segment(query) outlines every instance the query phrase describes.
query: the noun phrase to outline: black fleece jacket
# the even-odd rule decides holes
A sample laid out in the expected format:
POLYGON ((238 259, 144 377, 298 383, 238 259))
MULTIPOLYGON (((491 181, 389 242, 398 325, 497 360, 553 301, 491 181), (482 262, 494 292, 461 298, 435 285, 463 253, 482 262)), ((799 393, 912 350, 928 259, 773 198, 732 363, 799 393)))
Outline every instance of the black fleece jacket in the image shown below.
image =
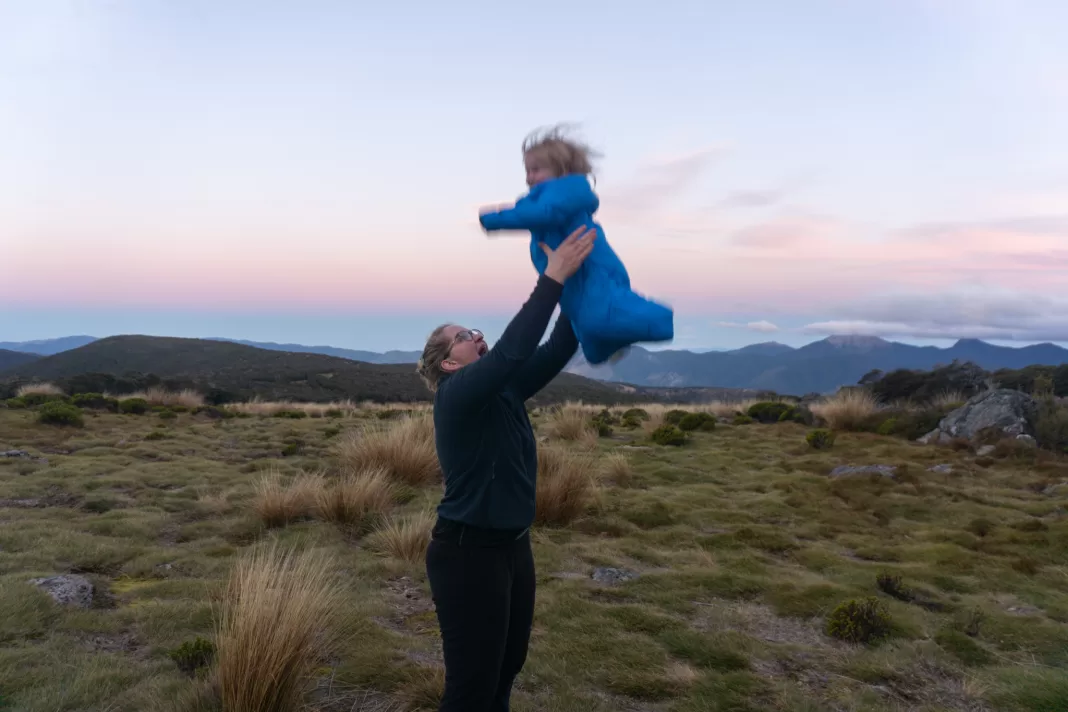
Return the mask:
POLYGON ((436 448, 445 479, 445 493, 437 511, 441 518, 476 527, 520 532, 533 523, 537 467, 536 442, 524 403, 559 374, 577 350, 578 342, 569 320, 561 314, 547 343, 538 346, 562 293, 562 285, 541 274, 531 296, 508 325, 498 342, 482 358, 440 379, 434 401, 436 448))

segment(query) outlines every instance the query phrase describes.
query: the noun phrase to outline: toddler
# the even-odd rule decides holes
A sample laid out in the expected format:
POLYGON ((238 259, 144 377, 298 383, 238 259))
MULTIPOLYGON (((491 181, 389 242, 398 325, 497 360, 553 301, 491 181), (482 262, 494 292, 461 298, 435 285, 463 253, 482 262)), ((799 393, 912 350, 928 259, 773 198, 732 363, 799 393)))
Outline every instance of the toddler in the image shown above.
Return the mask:
POLYGON ((562 311, 570 320, 586 361, 592 365, 619 360, 634 343, 673 340, 673 310, 641 296, 631 289, 627 270, 605 238, 602 228, 592 217, 599 207, 599 199, 592 189, 588 177, 592 174, 591 151, 584 145, 564 137, 558 128, 541 134, 534 133, 523 142, 523 153, 529 192, 512 206, 483 209, 479 220, 485 231, 530 230, 530 252, 532 261, 539 274, 544 271, 548 258, 538 245, 541 241, 554 250, 571 233, 583 226, 595 229, 597 234, 592 251, 578 272, 565 283, 560 303, 562 311))

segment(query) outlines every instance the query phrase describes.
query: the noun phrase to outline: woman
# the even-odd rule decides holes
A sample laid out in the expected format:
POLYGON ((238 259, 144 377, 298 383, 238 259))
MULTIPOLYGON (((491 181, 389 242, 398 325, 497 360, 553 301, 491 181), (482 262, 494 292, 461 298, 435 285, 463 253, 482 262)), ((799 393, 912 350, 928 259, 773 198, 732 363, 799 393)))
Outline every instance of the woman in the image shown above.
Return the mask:
POLYGON ((576 352, 578 343, 567 316, 561 313, 549 341, 538 346, 561 295, 564 282, 578 270, 591 251, 596 232, 582 228, 571 234, 555 251, 542 244, 548 262, 533 291, 491 350, 479 331, 449 324, 437 328, 427 341, 418 371, 434 394, 434 420, 437 450, 446 486, 426 558, 427 571, 441 631, 446 672, 445 692, 438 712, 507 712, 513 682, 525 663, 533 617, 535 578, 529 531, 534 518, 537 457, 534 434, 524 404, 560 372, 576 352))

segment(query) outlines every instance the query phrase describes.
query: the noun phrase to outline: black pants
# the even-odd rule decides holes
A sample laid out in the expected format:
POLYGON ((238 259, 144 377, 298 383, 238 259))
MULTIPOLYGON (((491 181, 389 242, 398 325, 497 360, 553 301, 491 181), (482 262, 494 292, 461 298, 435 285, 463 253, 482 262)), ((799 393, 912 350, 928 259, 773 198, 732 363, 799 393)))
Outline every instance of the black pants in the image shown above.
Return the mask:
POLYGON ((535 593, 535 575, 529 532, 478 529, 440 518, 435 526, 426 557, 427 571, 442 637, 446 676, 445 689, 439 712, 508 712, 512 684, 525 663, 533 617, 535 593))

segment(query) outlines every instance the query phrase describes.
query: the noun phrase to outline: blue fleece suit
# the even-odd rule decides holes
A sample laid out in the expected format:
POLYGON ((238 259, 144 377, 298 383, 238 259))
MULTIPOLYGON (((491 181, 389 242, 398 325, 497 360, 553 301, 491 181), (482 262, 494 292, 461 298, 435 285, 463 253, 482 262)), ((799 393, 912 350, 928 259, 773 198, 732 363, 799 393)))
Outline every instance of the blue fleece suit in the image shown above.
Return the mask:
POLYGON ((573 232, 583 226, 597 230, 593 248, 580 270, 565 283, 560 302, 561 310, 570 320, 586 361, 591 364, 603 363, 621 349, 639 342, 659 342, 673 339, 673 310, 639 295, 632 290, 625 266, 608 243, 601 227, 592 217, 599 207, 599 200, 585 175, 572 174, 537 184, 510 209, 483 214, 479 220, 486 231, 527 230, 531 232, 530 252, 532 261, 538 273, 543 274, 547 264, 547 257, 537 243, 542 242, 554 250, 573 232))

